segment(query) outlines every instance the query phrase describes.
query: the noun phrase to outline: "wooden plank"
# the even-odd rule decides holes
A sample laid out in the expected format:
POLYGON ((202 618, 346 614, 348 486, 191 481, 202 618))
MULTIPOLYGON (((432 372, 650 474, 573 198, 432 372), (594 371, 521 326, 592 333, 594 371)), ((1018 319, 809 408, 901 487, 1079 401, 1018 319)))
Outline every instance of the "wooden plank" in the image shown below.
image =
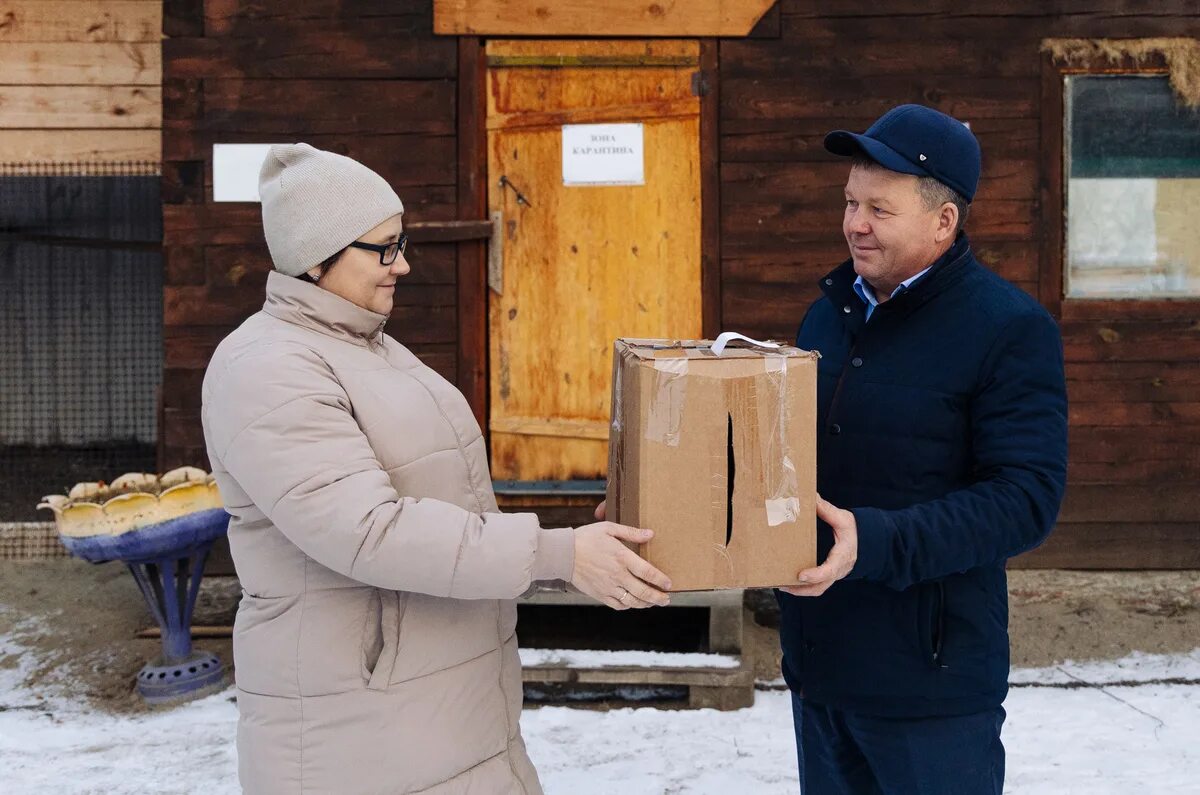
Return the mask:
MULTIPOLYGON (((1071 426, 1134 427, 1152 425, 1169 426, 1183 432, 1182 426, 1200 426, 1200 402, 1094 402, 1071 401, 1067 410, 1071 426)), ((1188 429, 1193 436, 1200 436, 1198 430, 1188 429)))
MULTIPOLYGON (((454 186, 457 171, 455 154, 456 136, 441 134, 303 134, 302 140, 315 147, 352 157, 380 174, 407 200, 410 194, 406 187, 454 186)), ((215 143, 264 143, 265 134, 250 132, 223 132, 197 129, 193 121, 169 120, 165 123, 164 156, 166 160, 209 160, 215 143)))
POLYGON ((1081 462, 1103 462, 1120 464, 1141 461, 1173 461, 1183 463, 1200 463, 1200 445, 1196 444, 1196 437, 1200 436, 1194 428, 1175 425, 1166 426, 1149 424, 1135 427, 1123 426, 1108 427, 1095 425, 1071 426, 1069 434, 1070 440, 1071 460, 1081 462))
POLYGON ((206 187, 206 164, 202 161, 169 161, 162 164, 161 201, 166 204, 202 204, 209 193, 206 187))
POLYGON ((189 128, 198 127, 203 111, 203 85, 201 80, 175 78, 168 75, 163 79, 162 86, 164 107, 163 112, 164 122, 185 120, 189 128))
POLYGON ((1009 567, 1019 569, 1036 569, 1047 568, 1133 570, 1156 569, 1200 569, 1200 522, 1151 522, 1134 520, 1127 522, 1060 523, 1042 547, 1010 560, 1009 567))
POLYGON ((1059 520, 1060 524, 1129 522, 1150 523, 1200 523, 1200 491, 1186 484, 1149 485, 1145 484, 1129 485, 1069 485, 1059 520))
POLYGON ((694 39, 636 39, 632 40, 587 38, 546 40, 532 39, 492 39, 485 42, 487 66, 513 65, 513 59, 529 58, 558 60, 560 66, 584 66, 589 65, 580 59, 625 59, 620 63, 625 66, 648 65, 663 65, 654 63, 655 59, 677 58, 686 61, 685 65, 697 66, 701 51, 701 44, 694 39), (637 62, 639 58, 650 59, 651 63, 637 62))
POLYGON ((721 231, 720 218, 722 203, 721 193, 723 188, 719 153, 720 131, 720 79, 719 46, 717 40, 707 39, 701 42, 700 59, 700 123, 701 269, 701 298, 702 330, 706 338, 713 339, 723 330, 721 295, 722 283, 721 260, 721 231))
POLYGON ((1042 234, 1041 267, 1038 292, 1039 301, 1055 317, 1061 316, 1064 282, 1063 275, 1064 223, 1064 117, 1063 76, 1047 53, 1041 56, 1040 100, 1042 121, 1039 163, 1039 199, 1042 234))
POLYGON ((208 326, 193 326, 187 327, 165 326, 163 331, 164 349, 164 364, 166 368, 204 369, 219 342, 232 331, 232 327, 208 326))
POLYGON ((457 220, 447 221, 416 222, 406 225, 405 230, 413 242, 451 242, 486 239, 490 238, 493 232, 493 223, 489 220, 457 220))
POLYGON ((1200 306, 1195 299, 1144 299, 1104 300, 1064 299, 1061 304, 1060 315, 1064 321, 1111 321, 1134 320, 1182 320, 1191 319, 1200 320, 1200 306))
MULTIPOLYGON (((457 150, 458 174, 458 218, 466 220, 488 216, 486 185, 487 177, 486 89, 487 72, 485 64, 486 52, 483 41, 475 37, 459 37, 458 42, 457 150)), ((488 296, 486 280, 487 247, 483 241, 465 241, 458 246, 456 268, 458 314, 456 384, 467 400, 487 440, 488 396, 488 296)))
POLYGON ((164 446, 172 449, 189 448, 203 448, 205 445, 199 403, 194 406, 187 408, 168 408, 163 410, 163 428, 164 446))
MULTIPOLYGON (((259 290, 265 287, 267 276, 274 268, 264 241, 260 241, 255 245, 216 245, 203 247, 200 282, 178 282, 179 283, 197 283, 259 290)), ((413 270, 402 279, 405 285, 451 285, 455 284, 456 253, 454 244, 410 243, 406 256, 413 270)))
POLYGON ((0 43, 19 42, 117 42, 156 43, 161 40, 162 24, 162 3, 136 0, 40 0, 36 2, 7 2, 0 5, 0 43))
POLYGON ((0 129, 153 129, 161 127, 161 90, 155 87, 109 86, 0 86, 0 129))
POLYGON ((582 124, 619 123, 693 117, 697 115, 694 99, 658 100, 632 103, 622 105, 608 105, 568 110, 538 111, 526 111, 509 114, 490 114, 488 120, 489 129, 548 128, 557 128, 567 124, 582 124))
POLYGON ((351 80, 267 80, 205 79, 203 129, 224 132, 243 132, 295 136, 299 128, 306 134, 414 133, 451 134, 455 131, 456 94, 454 83, 449 81, 351 80))
POLYGON ((413 343, 405 345, 425 364, 452 383, 455 379, 457 364, 456 345, 446 343, 413 343))
MULTIPOLYGON (((739 203, 726 202, 722 215, 722 237, 731 243, 753 245, 753 241, 768 236, 778 236, 793 244, 826 241, 840 233, 844 197, 842 187, 795 195, 791 201, 766 203, 755 201, 739 203)), ((1036 221, 1037 205, 1035 201, 1005 200, 990 200, 973 207, 969 227, 973 235, 994 240, 1021 240, 1036 239, 1038 229, 1036 221)))
POLYGON ((490 420, 489 429, 492 434, 501 433, 528 436, 540 436, 579 439, 609 440, 610 424, 605 420, 592 420, 506 416, 508 417, 494 417, 490 420))
POLYGON ((415 36, 398 38, 394 32, 365 21, 357 28, 342 30, 306 25, 277 23, 271 36, 254 38, 194 37, 168 39, 163 42, 164 69, 172 76, 194 78, 250 78, 325 79, 331 78, 452 79, 456 74, 456 49, 454 40, 415 36))
POLYGON ((174 285, 202 285, 205 281, 205 268, 203 248, 199 246, 177 246, 164 249, 163 253, 164 275, 165 284, 174 285))
POLYGON ((1115 321, 1111 322, 1081 321, 1062 321, 1060 325, 1063 337, 1065 354, 1068 361, 1186 362, 1200 360, 1200 321, 1188 319, 1161 321, 1115 321))
POLYGON ((161 80, 161 48, 158 43, 98 42, 71 43, 13 42, 0 47, 0 81, 9 85, 121 85, 158 86, 161 80))
POLYGON ((420 33, 427 36, 431 33, 432 15, 429 0, 289 0, 285 4, 268 0, 203 0, 204 34, 215 37, 268 37, 282 25, 308 23, 315 27, 360 29, 365 25, 387 30, 397 35, 420 33))
POLYGON ((162 32, 165 37, 176 37, 199 36, 204 34, 204 12, 205 0, 162 0, 163 14, 162 32))
MULTIPOLYGON (((1085 0, 1058 0, 1048 3, 1043 0, 1005 0, 998 2, 964 5, 957 0, 891 0, 882 4, 850 4, 838 7, 836 17, 859 22, 871 18, 902 19, 906 22, 921 24, 934 20, 958 21, 967 20, 990 12, 1019 18, 1094 15, 1105 19, 1176 14, 1186 14, 1195 10, 1190 0, 1085 0)), ((788 3, 783 13, 797 20, 812 19, 834 16, 818 3, 788 3)))
POLYGON ((801 47, 793 37, 772 42, 753 40, 730 40, 721 44, 722 76, 728 79, 754 78, 771 79, 784 74, 793 75, 806 81, 903 75, 947 75, 1018 78, 1036 78, 1039 73, 1037 58, 1031 57, 1028 50, 1002 38, 972 39, 961 37, 932 39, 921 37, 898 37, 880 44, 847 45, 846 41, 825 40, 805 41, 801 47))
MULTIPOLYGON (((775 200, 786 202, 798 196, 820 191, 825 194, 837 194, 839 206, 843 203, 841 193, 852 167, 847 157, 813 162, 775 162, 723 163, 721 170, 721 191, 729 203, 736 204, 756 199, 760 201, 775 200)), ((1011 200, 1034 201, 1037 197, 1037 163, 1033 160, 1009 160, 992 157, 985 160, 976 201, 982 206, 994 200, 1011 200)))
MULTIPOLYGON (((824 151, 823 140, 828 131, 850 127, 861 132, 871 121, 866 119, 855 121, 836 117, 828 119, 723 119, 721 127, 721 162, 839 161, 843 159, 824 151)), ((973 119, 970 126, 980 143, 985 163, 992 158, 1023 160, 1036 160, 1039 152, 1039 123, 1037 119, 987 119, 973 119)))
POLYGON ((393 311, 385 331, 406 346, 413 346, 421 344, 455 344, 457 332, 457 307, 452 305, 434 306, 408 306, 398 305, 393 311))
POLYGON ((227 204, 184 205, 163 205, 164 245, 169 247, 183 245, 210 245, 256 243, 262 242, 261 210, 258 204, 231 203, 227 204))
POLYGON ((1098 462, 1084 461, 1072 461, 1068 468, 1068 482, 1079 485, 1105 485, 1109 486, 1142 485, 1147 483, 1174 484, 1185 488, 1187 483, 1200 482, 1200 461, 1154 460, 1150 461, 1098 462))
POLYGON ((961 120, 974 122, 977 118, 1036 118, 1039 109, 1037 99, 1038 79, 925 75, 895 75, 863 80, 851 77, 810 82, 798 81, 794 76, 765 79, 731 79, 722 81, 722 119, 819 119, 838 118, 868 123, 900 103, 915 102, 932 106, 961 120))
POLYGON ((163 322, 165 326, 215 326, 231 328, 239 324, 263 306, 263 295, 256 291, 214 286, 187 286, 165 285, 163 289, 163 322))
MULTIPOLYGON (((197 205, 163 205, 164 243, 169 246, 186 245, 223 245, 260 244, 263 240, 260 205, 254 203, 222 203, 197 205)), ((433 186, 421 191, 413 200, 406 202, 406 218, 414 222, 437 219, 454 213, 454 187, 433 186)))
POLYGON ((550 36, 562 37, 595 35, 598 31, 608 36, 656 37, 670 36, 691 37, 735 37, 747 35, 776 0, 743 0, 733 3, 716 0, 697 0, 684 4, 662 3, 651 0, 559 0, 553 4, 540 0, 434 0, 434 32, 440 35, 550 36))
POLYGON ((201 389, 205 371, 200 368, 166 368, 163 373, 162 387, 163 403, 165 409, 199 409, 201 402, 201 389))
MULTIPOLYGON (((767 283, 788 287, 815 287, 818 280, 849 257, 847 246, 840 238, 840 229, 832 229, 825 241, 777 247, 762 245, 749 249, 736 249, 726 245, 722 258, 722 278, 726 288, 736 289, 735 283, 767 283)), ((1037 279, 1037 244, 1029 241, 1009 240, 972 239, 972 247, 980 262, 1007 280, 1015 282, 1031 282, 1037 279)))
POLYGON ((752 672, 743 668, 720 668, 688 667, 684 668, 617 666, 594 668, 571 667, 550 664, 523 667, 523 682, 547 682, 597 684, 680 685, 718 687, 753 684, 752 672))
POLYGON ((0 162, 12 163, 29 162, 159 162, 161 153, 161 132, 156 129, 132 130, 111 130, 0 130, 0 162))
MULTIPOLYGON (((839 13, 833 14, 818 12, 803 16, 793 14, 785 7, 782 23, 783 37, 803 46, 813 41, 863 42, 875 46, 885 46, 891 42, 913 38, 913 29, 919 30, 921 40, 1008 41, 1014 47, 1024 47, 1031 58, 1036 58, 1040 40, 1047 37, 1124 38, 1177 37, 1181 30, 1195 29, 1194 8, 1167 8, 1152 14, 1149 9, 1130 9, 1127 2, 1122 13, 1097 13, 1088 9, 1075 13, 1059 13, 1057 3, 1045 3, 1037 14, 1010 13, 1006 0, 987 9, 980 9, 977 4, 959 5, 960 13, 925 13, 907 18, 894 12, 890 3, 866 6, 872 13, 868 16, 839 13)), ((1188 0, 1173 0, 1174 5, 1188 0)))
POLYGON ((1179 362, 1102 362, 1096 363, 1068 362, 1066 366, 1068 393, 1070 401, 1120 403, 1191 402, 1200 392, 1200 362, 1186 360, 1179 362))

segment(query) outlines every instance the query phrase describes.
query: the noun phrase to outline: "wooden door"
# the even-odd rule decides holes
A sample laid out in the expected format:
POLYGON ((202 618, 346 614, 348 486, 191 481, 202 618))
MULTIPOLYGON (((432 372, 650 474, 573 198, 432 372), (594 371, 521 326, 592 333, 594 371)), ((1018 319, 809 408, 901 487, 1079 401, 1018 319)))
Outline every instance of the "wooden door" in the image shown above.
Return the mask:
POLYGON ((487 118, 489 210, 502 216, 501 273, 492 273, 495 290, 489 291, 490 427, 493 478, 508 481, 602 479, 606 475, 612 344, 616 337, 698 338, 702 332, 701 292, 700 101, 693 88, 699 53, 698 41, 494 41, 488 43, 487 118), (644 146, 644 185, 564 185, 563 125, 639 122, 644 146))

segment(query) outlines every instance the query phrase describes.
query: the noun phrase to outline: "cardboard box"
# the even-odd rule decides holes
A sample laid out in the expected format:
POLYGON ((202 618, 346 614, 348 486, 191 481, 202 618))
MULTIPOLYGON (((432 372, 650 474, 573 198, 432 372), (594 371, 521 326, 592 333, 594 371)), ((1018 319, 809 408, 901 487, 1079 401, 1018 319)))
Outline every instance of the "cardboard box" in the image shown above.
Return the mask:
POLYGON ((607 509, 609 521, 655 530, 655 537, 636 551, 668 575, 676 591, 778 586, 793 583, 799 571, 816 563, 815 489, 816 375, 818 354, 784 346, 773 352, 747 347, 727 347, 718 358, 709 341, 620 340, 615 343, 607 509))

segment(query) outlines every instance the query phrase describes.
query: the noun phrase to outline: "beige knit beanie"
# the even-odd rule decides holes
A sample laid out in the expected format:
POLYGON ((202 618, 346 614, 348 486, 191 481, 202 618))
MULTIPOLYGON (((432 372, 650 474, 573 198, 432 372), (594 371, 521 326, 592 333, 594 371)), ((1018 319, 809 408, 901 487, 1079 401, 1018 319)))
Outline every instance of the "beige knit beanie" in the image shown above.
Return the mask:
POLYGON ((302 144, 272 145, 260 171, 259 182, 264 232, 275 268, 286 275, 297 276, 314 267, 387 219, 403 212, 402 202, 386 181, 372 170, 350 158, 302 144))

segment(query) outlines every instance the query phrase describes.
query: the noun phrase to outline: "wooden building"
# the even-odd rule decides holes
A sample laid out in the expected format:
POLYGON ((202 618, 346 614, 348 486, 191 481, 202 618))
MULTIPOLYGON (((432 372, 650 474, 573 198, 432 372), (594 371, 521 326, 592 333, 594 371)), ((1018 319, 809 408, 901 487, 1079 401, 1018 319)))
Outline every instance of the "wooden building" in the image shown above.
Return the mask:
MULTIPOLYGON (((162 5, 163 374, 159 466, 204 463, 198 391, 208 357, 221 338, 260 305, 269 264, 256 203, 213 202, 213 145, 302 141, 356 157, 387 177, 406 203, 413 273, 401 282, 389 331, 461 388, 489 433, 495 478, 522 484, 603 479, 610 339, 620 335, 692 336, 733 329, 757 337, 791 339, 822 275, 847 256, 839 227, 847 163, 823 152, 822 135, 834 128, 860 129, 901 102, 927 103, 969 123, 983 148, 983 177, 967 228, 981 261, 1035 296, 1060 320, 1071 404, 1069 490, 1058 529, 1045 546, 1016 565, 1080 568, 1200 568, 1200 240, 1180 208, 1200 206, 1200 43, 1200 10, 1190 0, 988 0, 967 4, 938 0, 817 3, 813 0, 665 3, 642 0, 167 0, 162 5), (563 125, 638 123, 645 148, 644 185, 584 187, 563 184, 561 145, 563 125), (1112 133, 1122 119, 1146 121, 1140 135, 1112 133), (1128 184, 1110 180, 1136 180, 1135 211, 1119 201, 1128 184)), ((94 156, 140 146, 158 125, 99 134, 94 156)), ((53 157, 12 143, 7 102, 0 106, 0 160, 53 157)), ((24 7, 104 6, 114 14, 152 14, 146 2, 17 2, 24 7)), ((29 63, 29 43, 11 50, 0 12, 0 82, 10 82, 10 62, 29 63)), ((75 88, 51 94, 65 108, 94 107, 100 92, 75 88)), ((148 84, 124 118, 158 120, 148 84)), ((100 58, 96 81, 142 81, 100 58)), ((4 88, 0 97, 37 102, 38 90, 4 88)), ((128 51, 134 40, 109 37, 105 45, 128 51)), ((101 126, 85 114, 73 126, 101 126)))

